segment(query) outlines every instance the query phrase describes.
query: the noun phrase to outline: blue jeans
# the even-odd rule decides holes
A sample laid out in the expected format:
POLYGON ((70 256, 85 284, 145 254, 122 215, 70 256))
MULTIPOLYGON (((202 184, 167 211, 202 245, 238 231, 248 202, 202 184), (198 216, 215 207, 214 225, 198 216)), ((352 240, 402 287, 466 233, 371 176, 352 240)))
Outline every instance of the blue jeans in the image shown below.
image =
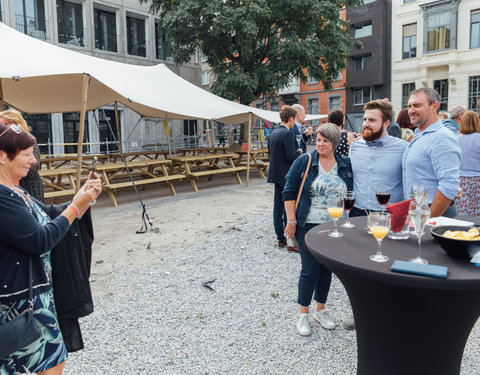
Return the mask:
POLYGON ((453 218, 457 216, 457 209, 455 204, 453 204, 449 206, 443 214, 442 216, 446 217, 453 218))
POLYGON ((305 224, 305 228, 297 227, 296 236, 299 245, 302 267, 298 284, 298 303, 302 306, 310 306, 311 301, 313 293, 315 301, 324 304, 327 299, 331 282, 332 272, 316 260, 304 246, 304 240, 306 233, 317 224, 305 224))
POLYGON ((286 243, 286 238, 284 232, 287 220, 285 211, 283 198, 282 193, 284 186, 279 184, 275 183, 274 198, 273 215, 273 219, 274 227, 277 237, 278 243, 286 243))

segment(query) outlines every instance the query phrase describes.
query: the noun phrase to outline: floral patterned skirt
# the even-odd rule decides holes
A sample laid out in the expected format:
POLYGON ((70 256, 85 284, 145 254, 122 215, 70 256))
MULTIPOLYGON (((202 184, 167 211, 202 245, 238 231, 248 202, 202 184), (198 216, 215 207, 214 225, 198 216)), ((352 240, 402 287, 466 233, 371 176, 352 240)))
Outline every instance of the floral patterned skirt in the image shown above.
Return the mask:
POLYGON ((464 215, 480 217, 480 175, 475 177, 460 177, 460 186, 463 190, 462 197, 456 200, 457 211, 459 215, 464 215))
MULTIPOLYGON (((67 352, 59 326, 53 298, 52 290, 34 297, 34 316, 43 336, 26 347, 25 347, 5 358, 0 358, 0 375, 14 375, 18 373, 35 373, 47 370, 65 361, 67 356, 67 352)), ((28 309, 29 305, 28 300, 21 300, 11 303, 3 304, 0 314, 0 325, 7 321, 12 319, 28 309)))

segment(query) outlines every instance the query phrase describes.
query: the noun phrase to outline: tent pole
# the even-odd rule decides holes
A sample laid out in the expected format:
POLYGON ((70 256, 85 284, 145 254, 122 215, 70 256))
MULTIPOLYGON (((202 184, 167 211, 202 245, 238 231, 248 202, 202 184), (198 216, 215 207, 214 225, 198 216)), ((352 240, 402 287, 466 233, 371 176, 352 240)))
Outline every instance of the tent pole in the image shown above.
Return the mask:
POLYGON ((211 147, 212 147, 211 136, 210 137, 211 129, 211 125, 212 121, 211 120, 207 120, 206 126, 208 146, 211 147))
POLYGON ((0 79, 0 111, 3 111, 4 109, 3 92, 2 79, 0 79))
POLYGON ((214 147, 215 147, 214 134, 214 128, 215 124, 214 120, 210 120, 210 131, 209 135, 210 139, 209 146, 214 147))
POLYGON ((168 113, 166 111, 165 115, 166 127, 164 128, 168 129, 167 132, 167 137, 168 149, 169 155, 170 157, 172 153, 171 150, 171 145, 170 130, 168 117, 168 113))
POLYGON ((248 126, 248 133, 247 138, 248 136, 247 151, 247 165, 246 178, 246 182, 245 186, 248 187, 249 182, 250 166, 250 159, 251 139, 251 134, 252 118, 252 114, 250 111, 249 115, 248 126))
POLYGON ((121 152, 123 152, 122 138, 120 130, 119 118, 118 109, 118 103, 116 100, 114 105, 116 122, 117 134, 117 139, 120 151, 121 152))
POLYGON ((76 189, 75 189, 77 193, 80 187, 81 178, 82 160, 83 156, 82 152, 84 135, 85 121, 87 102, 88 90, 89 79, 89 75, 84 74, 83 78, 82 95, 82 103, 80 115, 80 125, 78 137, 77 160, 76 189))

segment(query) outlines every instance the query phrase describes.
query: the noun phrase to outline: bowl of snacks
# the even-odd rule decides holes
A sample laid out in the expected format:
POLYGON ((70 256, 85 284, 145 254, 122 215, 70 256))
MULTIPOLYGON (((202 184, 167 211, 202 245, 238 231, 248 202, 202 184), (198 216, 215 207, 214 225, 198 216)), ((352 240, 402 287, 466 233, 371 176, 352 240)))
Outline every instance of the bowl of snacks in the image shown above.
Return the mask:
POLYGON ((430 232, 435 240, 450 256, 460 258, 471 259, 474 254, 478 251, 480 251, 480 231, 478 227, 452 226, 438 226, 430 228, 430 232))

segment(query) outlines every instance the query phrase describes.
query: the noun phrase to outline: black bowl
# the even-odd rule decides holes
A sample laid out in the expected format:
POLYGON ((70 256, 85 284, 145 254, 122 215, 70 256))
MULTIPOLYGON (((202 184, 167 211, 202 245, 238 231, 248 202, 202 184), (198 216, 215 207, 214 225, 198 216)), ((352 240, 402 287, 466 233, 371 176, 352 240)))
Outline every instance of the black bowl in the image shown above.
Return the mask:
POLYGON ((430 231, 434 239, 447 253, 449 255, 453 257, 468 259, 471 259, 475 251, 480 251, 480 240, 467 240, 455 239, 443 237, 443 233, 448 230, 455 231, 467 231, 472 227, 458 226, 438 226, 430 228, 430 231))

